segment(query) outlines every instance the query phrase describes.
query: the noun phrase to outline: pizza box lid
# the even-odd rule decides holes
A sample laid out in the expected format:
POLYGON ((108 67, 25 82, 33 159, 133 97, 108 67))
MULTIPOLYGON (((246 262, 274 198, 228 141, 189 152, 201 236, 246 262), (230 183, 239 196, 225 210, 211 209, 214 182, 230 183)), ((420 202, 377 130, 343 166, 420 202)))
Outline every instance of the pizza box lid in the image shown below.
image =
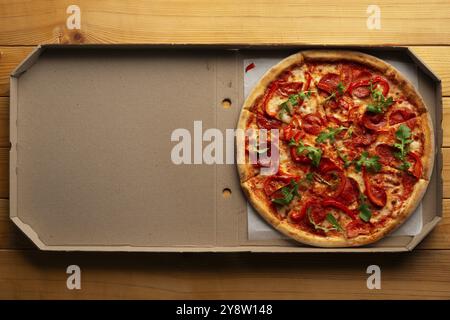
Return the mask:
POLYGON ((442 182, 440 173, 442 168, 442 104, 440 80, 406 47, 353 47, 349 48, 412 62, 418 70, 418 89, 432 111, 436 140, 436 158, 433 175, 423 201, 423 224, 421 232, 414 236, 391 236, 365 248, 319 248, 304 246, 287 239, 249 240, 246 200, 241 191, 235 163, 207 164, 202 157, 195 158, 194 154, 202 154, 209 143, 207 130, 214 128, 223 133, 223 161, 232 160, 234 143, 226 143, 226 132, 235 128, 244 97, 243 82, 244 75, 243 60, 249 55, 289 54, 306 48, 331 48, 327 46, 293 46, 87 45, 43 45, 36 48, 11 74, 10 123, 10 218, 41 250, 88 251, 198 251, 221 252, 249 251, 256 252, 395 252, 412 250, 436 225, 442 214, 442 182), (191 138, 191 164, 175 164, 172 155, 178 133, 191 138))

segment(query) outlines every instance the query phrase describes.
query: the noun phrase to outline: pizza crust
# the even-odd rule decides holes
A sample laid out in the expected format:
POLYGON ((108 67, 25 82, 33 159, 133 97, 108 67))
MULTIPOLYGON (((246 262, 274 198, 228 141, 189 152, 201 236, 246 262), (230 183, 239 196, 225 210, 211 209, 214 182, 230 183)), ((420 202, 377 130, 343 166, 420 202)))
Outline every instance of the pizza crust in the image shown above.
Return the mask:
POLYGON ((282 233, 293 239, 305 244, 322 247, 350 247, 366 245, 379 240, 398 227, 412 214, 419 204, 427 188, 433 169, 435 148, 433 124, 428 110, 422 98, 408 80, 397 70, 392 66, 377 58, 363 53, 351 51, 321 50, 307 50, 290 56, 268 70, 251 92, 244 104, 241 113, 238 128, 245 130, 249 111, 258 99, 262 97, 269 84, 276 79, 286 70, 296 65, 300 65, 306 62, 335 62, 340 61, 353 62, 367 66, 385 75, 387 79, 398 86, 406 96, 418 109, 423 122, 424 139, 423 174, 424 179, 420 179, 415 185, 412 194, 404 203, 396 218, 388 221, 384 227, 368 235, 360 235, 350 239, 344 237, 335 237, 321 236, 304 231, 290 224, 287 219, 281 221, 271 212, 271 208, 266 202, 259 199, 250 186, 248 180, 250 175, 248 167, 244 165, 238 165, 238 169, 241 179, 241 185, 249 201, 260 215, 269 223, 282 233))

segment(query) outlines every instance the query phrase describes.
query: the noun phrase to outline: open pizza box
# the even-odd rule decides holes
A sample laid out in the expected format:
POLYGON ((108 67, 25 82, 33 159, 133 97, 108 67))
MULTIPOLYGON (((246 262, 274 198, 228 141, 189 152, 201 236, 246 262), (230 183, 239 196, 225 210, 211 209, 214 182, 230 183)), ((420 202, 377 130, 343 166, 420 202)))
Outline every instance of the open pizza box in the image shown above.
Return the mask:
POLYGON ((40 249, 74 251, 198 251, 223 252, 242 251, 265 252, 395 252, 412 250, 437 224, 442 214, 442 157, 441 153, 442 137, 441 121, 442 109, 440 80, 407 47, 344 47, 369 53, 384 59, 400 69, 418 89, 430 109, 435 128, 436 148, 434 171, 427 191, 419 208, 401 229, 375 244, 359 248, 318 248, 306 246, 285 238, 260 219, 247 203, 241 190, 234 158, 233 142, 226 141, 226 130, 235 128, 245 96, 266 69, 288 55, 312 46, 222 46, 94 45, 72 46, 43 45, 38 47, 11 74, 10 150, 10 215, 12 220, 40 249), (203 134, 212 127, 223 132, 223 164, 209 164, 200 156, 210 142, 203 141, 203 134), (172 156, 173 148, 180 142, 171 138, 179 133, 190 136, 191 164, 176 164, 172 156), (245 71, 246 66, 252 63, 256 66, 251 70, 245 71))

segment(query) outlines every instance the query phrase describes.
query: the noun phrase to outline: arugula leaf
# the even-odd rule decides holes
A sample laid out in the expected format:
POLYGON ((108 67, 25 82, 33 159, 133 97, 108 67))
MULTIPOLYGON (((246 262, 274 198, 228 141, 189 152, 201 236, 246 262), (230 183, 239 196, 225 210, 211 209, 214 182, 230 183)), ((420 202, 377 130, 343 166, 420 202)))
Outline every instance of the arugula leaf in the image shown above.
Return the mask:
POLYGON ((339 231, 343 231, 343 229, 337 221, 335 217, 330 213, 328 213, 326 217, 326 220, 332 224, 335 229, 339 231))
POLYGON ((316 139, 317 144, 318 143, 322 143, 329 139, 330 142, 334 142, 335 140, 335 135, 336 135, 348 128, 341 126, 337 128, 327 128, 328 131, 324 131, 320 132, 316 139))
POLYGON ((292 138, 289 143, 289 146, 296 146, 297 150, 296 151, 298 155, 305 154, 311 161, 313 166, 317 167, 319 165, 322 155, 322 151, 320 148, 316 148, 311 146, 305 146, 300 140, 298 143, 292 138))
POLYGON ((410 139, 411 137, 411 131, 408 126, 407 126, 403 124, 401 125, 400 125, 395 134, 398 141, 398 142, 394 144, 394 147, 398 149, 398 152, 394 152, 394 156, 400 160, 405 160, 405 156, 408 154, 409 150, 409 144, 414 140, 410 139))
POLYGON ((306 91, 304 92, 302 91, 296 94, 289 95, 287 100, 279 105, 280 110, 278 114, 284 113, 288 113, 286 114, 292 115, 292 109, 299 104, 298 103, 299 98, 303 100, 305 100, 309 99, 312 93, 312 91, 306 91))
POLYGON ((340 158, 344 163, 344 167, 347 168, 354 162, 349 160, 347 155, 343 153, 342 153, 341 149, 337 148, 339 149, 336 149, 337 153, 340 158))
POLYGON ((372 84, 371 83, 370 88, 371 94, 373 102, 372 103, 367 105, 366 110, 372 113, 376 113, 377 114, 385 112, 389 106, 391 106, 394 102, 393 98, 391 97, 386 98, 382 93, 383 92, 379 89, 374 89, 372 84))
POLYGON ((360 213, 359 216, 363 221, 368 222, 369 222, 372 215, 372 214, 367 203, 366 202, 366 197, 362 194, 360 194, 360 199, 361 203, 358 209, 359 209, 360 213))
POLYGON ((289 185, 284 187, 280 189, 280 191, 283 196, 282 198, 275 198, 271 200, 272 202, 277 204, 280 205, 287 205, 293 200, 295 196, 299 196, 298 191, 298 184, 293 180, 291 180, 289 185))
POLYGON ((373 156, 371 157, 367 151, 363 151, 360 158, 356 163, 355 166, 358 171, 360 171, 363 166, 368 170, 372 172, 376 172, 380 171, 381 167, 381 165, 379 162, 379 156, 373 156))
POLYGON ((311 208, 308 208, 307 210, 307 214, 309 222, 313 225, 316 230, 321 230, 325 232, 328 232, 334 230, 343 231, 342 227, 339 224, 331 213, 328 213, 326 217, 327 221, 331 223, 333 227, 328 228, 318 224, 314 221, 311 215, 311 208))
POLYGON ((339 82, 337 86, 337 92, 341 95, 343 95, 345 91, 345 87, 343 83, 341 82, 339 82))

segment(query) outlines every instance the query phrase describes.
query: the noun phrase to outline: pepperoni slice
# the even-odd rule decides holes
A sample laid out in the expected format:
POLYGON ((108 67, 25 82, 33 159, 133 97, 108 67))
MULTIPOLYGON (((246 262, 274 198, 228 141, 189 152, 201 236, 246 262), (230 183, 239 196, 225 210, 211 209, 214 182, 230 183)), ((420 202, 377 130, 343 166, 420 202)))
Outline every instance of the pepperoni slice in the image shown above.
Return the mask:
POLYGON ((411 119, 416 117, 416 114, 412 111, 406 108, 401 108, 393 111, 392 112, 389 117, 389 124, 392 125, 405 122, 411 119))
POLYGON ((370 112, 365 112, 363 115, 362 120, 362 124, 367 128, 372 130, 379 131, 385 127, 387 122, 384 114, 377 114, 370 112))
POLYGON ((303 128, 307 133, 315 135, 319 134, 321 132, 323 123, 321 118, 316 114, 309 114, 305 116, 304 115, 302 123, 303 127, 303 128))
POLYGON ((387 195, 384 189, 378 186, 371 184, 369 180, 368 176, 364 169, 363 170, 363 177, 367 196, 372 203, 378 207, 383 207, 386 205, 387 199, 387 195))
POLYGON ((282 126, 282 122, 276 119, 270 119, 265 116, 261 114, 257 114, 257 124, 259 128, 268 129, 266 130, 274 129, 278 129, 282 126))
POLYGON ((310 199, 312 200, 307 201, 302 208, 300 214, 302 217, 306 217, 308 215, 308 211, 311 218, 317 224, 322 222, 325 218, 327 214, 324 209, 320 202, 314 199, 310 199))
POLYGON ((363 147, 367 146, 371 144, 377 139, 377 135, 371 131, 361 127, 357 126, 355 130, 354 129, 353 137, 346 145, 357 147, 363 147))
POLYGON ((283 96, 286 97, 293 94, 297 94, 300 90, 301 91, 303 84, 302 82, 287 82, 285 83, 280 83, 278 86, 278 91, 282 97, 283 96))
POLYGON ((408 173, 403 173, 402 177, 403 193, 402 198, 405 199, 409 197, 413 190, 416 183, 417 183, 418 180, 419 179, 414 176, 408 173))
POLYGON ((409 171, 412 175, 418 179, 420 179, 422 175, 423 168, 420 156, 415 152, 410 152, 407 157, 408 160, 412 165, 409 171))
POLYGON ((297 177, 288 175, 283 175, 281 176, 270 176, 265 180, 264 185, 264 190, 265 194, 269 196, 276 192, 278 190, 287 185, 292 181, 290 180, 297 180, 297 177))
POLYGON ((376 146, 375 151, 379 156, 380 158, 380 162, 385 165, 392 165, 392 164, 397 162, 397 160, 394 155, 396 151, 396 148, 390 145, 386 144, 380 144, 376 146))
POLYGON ((339 196, 339 200, 343 203, 347 205, 349 205, 356 201, 360 192, 359 190, 359 186, 358 184, 353 178, 347 177, 345 181, 343 189, 340 195, 339 196))
POLYGON ((361 99, 367 98, 370 94, 370 89, 367 87, 362 86, 355 88, 352 92, 353 95, 358 98, 361 99))
POLYGON ((324 174, 332 170, 340 170, 340 167, 334 162, 330 159, 325 157, 322 157, 318 168, 317 171, 322 174, 324 174))
POLYGON ((354 220, 349 223, 346 227, 347 235, 348 238, 353 238, 358 236, 359 235, 365 235, 370 233, 370 225, 367 223, 365 223, 360 220, 354 220))
POLYGON ((339 108, 348 110, 353 108, 354 107, 354 103, 352 99, 351 98, 347 96, 342 96, 344 97, 340 97, 337 101, 337 105, 339 108))
POLYGON ((369 80, 372 76, 372 74, 370 72, 366 70, 361 68, 355 67, 354 69, 353 67, 352 77, 352 81, 369 80))
POLYGON ((317 85, 318 88, 330 94, 336 91, 336 89, 340 81, 340 77, 338 74, 332 73, 328 73, 322 77, 317 85))

